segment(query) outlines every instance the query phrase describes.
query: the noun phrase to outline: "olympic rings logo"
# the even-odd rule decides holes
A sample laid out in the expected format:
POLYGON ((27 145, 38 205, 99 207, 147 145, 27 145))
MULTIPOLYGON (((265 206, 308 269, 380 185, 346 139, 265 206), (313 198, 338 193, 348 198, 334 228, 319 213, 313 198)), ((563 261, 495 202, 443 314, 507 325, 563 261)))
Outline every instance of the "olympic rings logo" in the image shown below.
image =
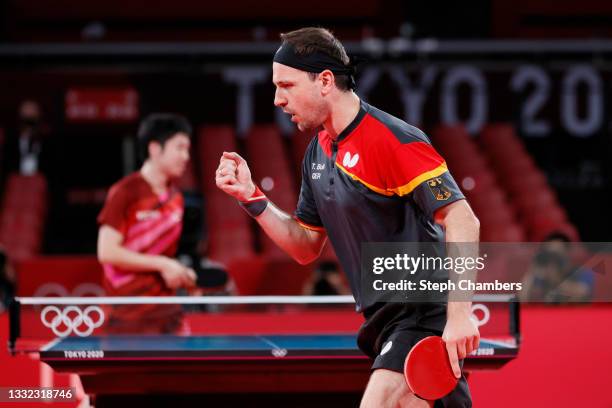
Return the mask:
POLYGON ((288 353, 287 349, 283 348, 276 348, 271 350, 271 353, 274 357, 281 358, 285 357, 288 353))
POLYGON ((487 306, 483 304, 478 303, 472 305, 471 311, 472 315, 471 318, 479 327, 484 325, 489 322, 490 318, 490 311, 487 306), (480 317, 475 313, 478 311, 482 313, 482 317, 480 317))
POLYGON ((46 306, 41 313, 41 320, 44 325, 52 330, 54 334, 60 337, 65 337, 73 333, 81 337, 86 337, 92 334, 94 330, 99 327, 104 323, 105 317, 103 310, 98 306, 89 306, 82 310, 76 306, 69 306, 63 309, 63 310, 56 306, 46 306), (97 316, 96 320, 92 319, 97 316))

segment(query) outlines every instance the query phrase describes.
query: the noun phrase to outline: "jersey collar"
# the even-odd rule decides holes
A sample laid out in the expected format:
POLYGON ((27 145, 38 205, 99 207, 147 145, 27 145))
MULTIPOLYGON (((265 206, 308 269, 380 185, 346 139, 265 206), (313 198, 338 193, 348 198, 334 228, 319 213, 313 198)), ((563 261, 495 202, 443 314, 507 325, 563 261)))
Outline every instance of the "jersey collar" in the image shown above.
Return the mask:
POLYGON ((337 142, 340 142, 351 134, 355 129, 361 122, 366 115, 367 111, 366 103, 360 100, 360 108, 357 115, 353 121, 339 134, 337 138, 337 142))

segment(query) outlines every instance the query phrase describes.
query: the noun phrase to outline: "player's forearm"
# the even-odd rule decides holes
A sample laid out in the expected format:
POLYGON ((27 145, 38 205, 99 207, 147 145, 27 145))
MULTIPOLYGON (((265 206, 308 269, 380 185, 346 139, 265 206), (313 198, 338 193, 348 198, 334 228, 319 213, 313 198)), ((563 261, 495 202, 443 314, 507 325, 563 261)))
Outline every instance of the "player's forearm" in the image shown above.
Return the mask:
POLYGON ((321 232, 310 231, 299 225, 296 220, 270 202, 264 212, 256 218, 257 221, 268 236, 281 248, 300 264, 307 264, 315 260, 320 254, 325 241, 325 235, 321 232))
MULTIPOLYGON (((442 222, 445 229, 448 255, 453 258, 467 258, 476 259, 479 255, 479 240, 480 228, 479 221, 467 205, 459 205, 450 210, 445 216, 442 222)), ((473 292, 464 290, 449 293, 449 300, 447 308, 448 319, 452 319, 456 318, 461 319, 468 318, 471 314, 471 300, 473 296, 473 292)), ((477 278, 476 269, 469 269, 460 274, 451 271, 451 280, 456 281, 463 279, 476 282, 477 278)))
POLYGON ((158 271, 162 269, 162 264, 165 260, 165 257, 158 255, 151 255, 135 252, 120 246, 116 246, 108 248, 99 248, 98 253, 98 258, 101 263, 110 264, 124 270, 136 273, 143 272, 158 271))
POLYGON ((458 242, 475 243, 479 242, 480 226, 479 221, 473 214, 460 212, 462 213, 453 214, 446 219, 444 223, 446 239, 446 242, 451 242, 455 243, 458 242))
POLYGON ((468 301, 449 301, 447 307, 447 319, 461 319, 470 318, 472 314, 472 302, 468 301))

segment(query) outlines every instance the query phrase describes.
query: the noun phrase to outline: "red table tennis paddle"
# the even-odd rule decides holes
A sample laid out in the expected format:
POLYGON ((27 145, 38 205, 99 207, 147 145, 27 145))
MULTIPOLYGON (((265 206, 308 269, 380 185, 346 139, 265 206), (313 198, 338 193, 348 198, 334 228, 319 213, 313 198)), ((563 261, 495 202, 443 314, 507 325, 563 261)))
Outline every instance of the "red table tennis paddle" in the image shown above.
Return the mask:
POLYGON ((436 400, 442 398, 454 389, 458 381, 453 372, 448 355, 445 344, 441 337, 435 336, 429 336, 418 342, 411 350, 406 358, 404 368, 404 374, 408 385, 414 394, 423 399, 428 400, 436 400))

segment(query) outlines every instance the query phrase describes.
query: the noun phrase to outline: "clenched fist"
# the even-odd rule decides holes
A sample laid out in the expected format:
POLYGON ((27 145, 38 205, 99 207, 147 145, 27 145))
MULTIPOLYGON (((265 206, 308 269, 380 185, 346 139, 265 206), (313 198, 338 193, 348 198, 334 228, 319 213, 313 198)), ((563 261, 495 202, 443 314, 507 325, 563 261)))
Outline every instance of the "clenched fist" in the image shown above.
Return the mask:
POLYGON ((241 156, 234 152, 224 152, 220 159, 220 163, 215 175, 216 186, 229 195, 240 201, 244 202, 251 198, 256 190, 256 187, 251 178, 251 173, 246 161, 241 156))

